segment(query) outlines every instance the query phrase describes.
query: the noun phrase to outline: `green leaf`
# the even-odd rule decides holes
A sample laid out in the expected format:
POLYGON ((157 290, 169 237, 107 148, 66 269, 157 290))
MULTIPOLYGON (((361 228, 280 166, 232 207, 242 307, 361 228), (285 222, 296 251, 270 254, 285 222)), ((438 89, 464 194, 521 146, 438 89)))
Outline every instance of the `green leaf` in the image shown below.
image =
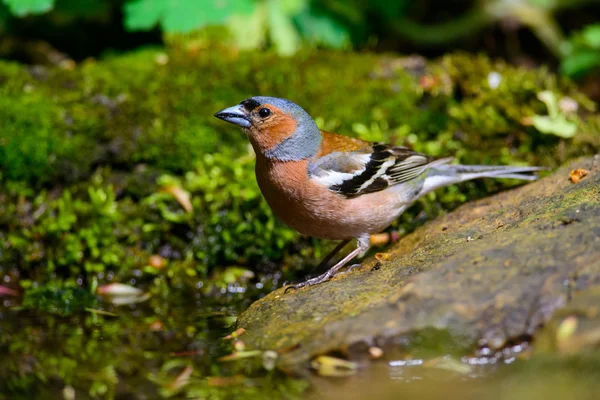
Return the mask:
POLYGON ((536 115, 532 117, 533 124, 536 129, 542 133, 551 134, 564 138, 570 138, 574 136, 577 131, 577 127, 575 123, 567 120, 564 116, 560 116, 556 118, 552 118, 548 116, 542 116, 536 115))
POLYGON ((577 123, 570 121, 559 111, 558 100, 556 94, 548 90, 537 93, 538 99, 544 103, 548 110, 548 115, 544 116, 536 115, 532 117, 532 121, 535 128, 542 133, 553 134, 560 137, 567 138, 571 138, 576 134, 577 128, 577 123))
POLYGON ((248 14, 254 10, 254 0, 135 0, 127 3, 124 8, 126 28, 131 31, 140 30, 148 30, 159 24, 164 31, 170 33, 182 33, 189 32, 210 24, 221 24, 234 14, 248 14))
POLYGON ((559 116, 558 100, 555 94, 549 90, 545 90, 537 94, 538 99, 543 102, 546 106, 548 110, 548 114, 550 118, 555 118, 559 116))
POLYGON ((278 2, 283 13, 289 16, 295 15, 302 11, 308 4, 308 0, 279 0, 278 2))
POLYGON ((235 45, 241 49, 255 49, 260 47, 264 42, 267 30, 266 9, 263 4, 260 4, 251 15, 233 15, 228 21, 227 25, 234 37, 235 45))
POLYGON ((23 17, 29 14, 45 13, 53 8, 54 4, 54 0, 1 0, 8 6, 12 14, 18 17, 23 17))
POLYGON ((350 42, 350 33, 346 27, 334 19, 333 17, 321 12, 312 7, 306 9, 294 19, 298 26, 298 29, 304 39, 308 42, 316 45, 321 44, 335 48, 345 48, 349 46, 350 42))
POLYGON ((561 64, 560 68, 562 73, 573 78, 581 76, 591 71, 592 69, 600 67, 600 51, 588 50, 586 51, 578 51, 566 58, 561 64))
POLYGON ((300 36, 293 23, 291 17, 287 15, 280 2, 276 0, 269 0, 267 11, 267 18, 269 25, 269 36, 274 46, 280 54, 287 55, 294 54, 298 49, 300 45, 300 36))
POLYGON ((582 33, 583 37, 587 44, 593 48, 600 49, 600 24, 595 24, 586 26, 582 33))

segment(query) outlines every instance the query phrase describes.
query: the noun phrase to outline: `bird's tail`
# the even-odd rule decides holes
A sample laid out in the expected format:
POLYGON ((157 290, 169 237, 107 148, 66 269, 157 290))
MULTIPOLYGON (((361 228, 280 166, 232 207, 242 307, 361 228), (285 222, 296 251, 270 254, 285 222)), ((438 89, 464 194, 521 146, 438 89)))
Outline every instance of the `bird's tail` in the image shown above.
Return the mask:
MULTIPOLYGON (((436 163, 427 170, 427 176, 424 182, 420 195, 423 195, 439 188, 457 183, 480 178, 502 178, 528 180, 531 181, 539 178, 535 172, 545 169, 542 167, 537 167, 527 166, 523 167, 515 166, 497 166, 467 165, 461 165, 433 162, 436 163)), ((442 160, 448 162, 451 160, 442 160)))

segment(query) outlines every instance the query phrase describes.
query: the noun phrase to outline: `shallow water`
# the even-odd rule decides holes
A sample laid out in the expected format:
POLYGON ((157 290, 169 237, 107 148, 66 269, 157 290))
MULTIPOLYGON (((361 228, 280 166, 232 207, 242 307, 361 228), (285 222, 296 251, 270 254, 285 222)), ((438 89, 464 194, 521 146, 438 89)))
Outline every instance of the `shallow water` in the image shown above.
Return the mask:
POLYGON ((567 357, 549 353, 539 354, 525 344, 519 344, 514 353, 498 358, 487 357, 459 359, 441 355, 427 359, 413 358, 409 355, 386 354, 384 359, 360 363, 356 376, 344 378, 326 378, 311 374, 308 380, 293 379, 276 372, 267 373, 256 359, 220 363, 217 359, 234 351, 231 342, 222 338, 232 331, 236 315, 249 305, 249 299, 265 294, 270 288, 245 294, 229 294, 219 298, 207 298, 199 294, 154 296, 144 303, 116 306, 100 301, 92 308, 81 310, 70 301, 56 300, 30 308, 9 297, 3 297, 4 304, 0 311, 0 351, 4 356, 0 364, 0 399, 83 399, 90 398, 149 399, 165 396, 180 398, 238 398, 261 399, 287 398, 324 399, 432 399, 441 398, 530 399, 595 399, 600 388, 600 354, 591 353, 567 357))

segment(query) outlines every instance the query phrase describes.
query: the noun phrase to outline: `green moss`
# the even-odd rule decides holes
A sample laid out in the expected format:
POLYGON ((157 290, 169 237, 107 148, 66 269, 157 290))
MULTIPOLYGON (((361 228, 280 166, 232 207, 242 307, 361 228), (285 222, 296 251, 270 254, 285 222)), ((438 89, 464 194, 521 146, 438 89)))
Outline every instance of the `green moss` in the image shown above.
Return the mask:
MULTIPOLYGON (((37 182, 46 183, 56 178, 62 177, 74 180, 89 172, 90 166, 90 156, 93 150, 93 142, 87 143, 84 137, 80 136, 71 137, 67 126, 62 119, 62 109, 51 100, 35 92, 33 88, 26 84, 23 88, 23 94, 6 93, 0 96, 0 119, 2 126, 0 133, 0 167, 6 178, 15 181, 37 182)), ((15 80, 16 76, 8 78, 5 73, 3 78, 15 80)))
MULTIPOLYGON (((288 58, 258 52, 238 53, 212 45, 201 51, 187 44, 177 43, 165 51, 145 50, 100 61, 86 61, 72 70, 22 67, 11 63, 0 62, 0 165, 2 169, 0 197, 0 263, 4 269, 19 268, 23 277, 39 282, 80 277, 86 281, 111 271, 125 281, 147 266, 150 255, 159 254, 170 261, 171 274, 207 276, 212 267, 235 265, 271 268, 273 261, 289 267, 315 262, 309 249, 315 245, 278 223, 262 199, 253 176, 253 157, 242 132, 212 117, 214 112, 254 94, 288 97, 305 107, 323 128, 368 139, 407 145, 435 156, 455 155, 463 163, 495 163, 556 165, 576 155, 592 153, 600 148, 598 116, 586 116, 588 102, 570 83, 559 80, 547 71, 518 69, 483 57, 455 54, 427 64, 422 70, 404 70, 402 60, 368 54, 311 52, 288 58), (572 141, 544 134, 522 121, 547 111, 535 95, 542 90, 551 90, 560 98, 568 95, 579 103, 580 115, 571 117, 580 128, 572 141), (186 212, 168 190, 172 184, 189 194, 193 212, 186 212), (496 90, 487 83, 490 72, 498 72, 502 79, 496 90)), ((399 228, 405 231, 463 202, 515 184, 490 180, 465 184, 429 195, 401 218, 399 228)))

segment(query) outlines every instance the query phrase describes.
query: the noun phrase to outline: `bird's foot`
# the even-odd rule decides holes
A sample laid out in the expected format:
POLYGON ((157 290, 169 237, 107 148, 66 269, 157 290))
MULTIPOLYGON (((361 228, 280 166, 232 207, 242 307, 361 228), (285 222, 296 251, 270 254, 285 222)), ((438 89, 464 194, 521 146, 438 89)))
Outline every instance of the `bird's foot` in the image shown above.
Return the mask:
POLYGON ((301 288, 309 286, 313 286, 327 281, 335 276, 347 273, 357 267, 361 267, 361 264, 354 264, 345 271, 337 273, 334 271, 330 270, 321 275, 318 276, 297 284, 288 286, 283 293, 287 293, 290 290, 297 290, 301 288))
POLYGON ((330 271, 328 271, 323 274, 313 278, 309 279, 297 284, 288 286, 283 293, 287 293, 289 289, 297 290, 304 287, 317 285, 326 281, 333 277, 335 275, 334 273, 330 273, 330 271))
POLYGON ((355 264, 354 264, 348 267, 346 271, 343 273, 347 273, 350 272, 356 268, 360 268, 362 265, 358 263, 357 263, 355 264))

